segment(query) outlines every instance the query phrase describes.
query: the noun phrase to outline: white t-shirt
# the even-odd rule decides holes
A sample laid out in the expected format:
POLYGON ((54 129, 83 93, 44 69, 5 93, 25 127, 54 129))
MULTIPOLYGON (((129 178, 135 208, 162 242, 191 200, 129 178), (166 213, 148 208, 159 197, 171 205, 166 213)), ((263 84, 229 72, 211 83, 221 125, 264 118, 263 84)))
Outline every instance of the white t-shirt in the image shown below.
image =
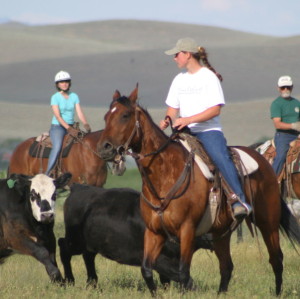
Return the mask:
MULTIPOLYGON (((213 106, 220 105, 225 105, 225 102, 222 88, 219 79, 212 71, 205 67, 202 67, 198 72, 191 74, 187 72, 179 73, 174 79, 171 85, 166 101, 167 105, 173 108, 179 109, 180 115, 182 117, 188 117, 202 112, 213 106)), ((201 123, 193 123, 189 125, 190 130, 194 133, 212 130, 217 130, 221 131, 222 129, 219 115, 209 120, 201 123)))

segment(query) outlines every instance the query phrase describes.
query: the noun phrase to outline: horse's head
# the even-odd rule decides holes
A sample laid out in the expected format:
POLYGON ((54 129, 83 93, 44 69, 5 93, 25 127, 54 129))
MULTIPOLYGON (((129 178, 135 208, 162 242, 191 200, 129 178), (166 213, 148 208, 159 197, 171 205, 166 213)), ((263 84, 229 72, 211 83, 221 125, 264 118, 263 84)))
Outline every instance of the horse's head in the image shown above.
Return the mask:
POLYGON ((121 96, 120 92, 116 90, 113 96, 113 100, 108 111, 105 116, 105 123, 106 125, 102 133, 97 145, 98 151, 102 159, 109 161, 114 161, 116 157, 123 155, 132 144, 137 135, 138 128, 137 113, 137 109, 138 84, 132 92, 129 97, 121 96))

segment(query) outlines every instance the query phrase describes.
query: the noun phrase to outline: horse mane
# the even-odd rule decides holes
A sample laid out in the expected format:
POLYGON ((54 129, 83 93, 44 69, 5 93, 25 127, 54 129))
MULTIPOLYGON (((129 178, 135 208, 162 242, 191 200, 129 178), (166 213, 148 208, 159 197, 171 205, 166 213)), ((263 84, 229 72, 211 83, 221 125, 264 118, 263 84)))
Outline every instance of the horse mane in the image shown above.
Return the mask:
POLYGON ((110 105, 110 109, 111 109, 114 103, 117 102, 123 105, 128 108, 130 108, 132 106, 131 102, 129 98, 125 96, 123 96, 119 97, 119 98, 112 101, 110 105))
POLYGON ((152 126, 153 127, 159 132, 166 138, 169 138, 169 136, 162 130, 160 128, 153 120, 153 119, 147 109, 142 107, 142 106, 138 104, 137 106, 146 116, 150 121, 152 126))
MULTIPOLYGON (((153 119, 149 113, 146 108, 142 107, 140 104, 136 104, 138 109, 140 109, 146 116, 150 121, 152 126, 158 131, 166 138, 169 138, 169 136, 165 134, 165 132, 161 130, 157 124, 153 121, 153 119)), ((125 96, 122 96, 117 99, 113 100, 110 106, 111 109, 113 105, 116 101, 117 102, 123 105, 128 108, 132 108, 132 103, 129 98, 125 96)))

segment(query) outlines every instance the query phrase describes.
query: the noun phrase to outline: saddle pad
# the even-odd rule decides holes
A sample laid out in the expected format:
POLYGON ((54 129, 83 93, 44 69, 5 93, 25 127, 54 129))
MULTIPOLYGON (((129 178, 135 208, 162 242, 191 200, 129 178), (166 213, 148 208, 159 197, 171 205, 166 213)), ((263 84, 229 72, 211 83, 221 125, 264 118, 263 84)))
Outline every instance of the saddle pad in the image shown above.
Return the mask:
POLYGON ((300 155, 298 154, 296 158, 296 159, 291 162, 291 168, 290 166, 291 173, 299 173, 300 171, 300 155))
MULTIPOLYGON (((209 180, 214 178, 213 174, 211 172, 208 167, 201 158, 197 155, 195 155, 194 158, 195 161, 201 170, 204 176, 209 180)), ((191 150, 191 149, 190 145, 189 145, 187 140, 184 140, 180 139, 181 144, 188 150, 189 153, 191 150)))
MULTIPOLYGON (((35 141, 34 142, 30 147, 29 150, 30 157, 46 158, 50 158, 49 157, 52 147, 45 147, 43 150, 43 145, 42 147, 41 142, 35 141)), ((73 143, 72 142, 67 145, 67 146, 63 148, 62 155, 63 158, 67 157, 73 143)))
POLYGON ((39 142, 46 140, 48 138, 50 138, 49 132, 45 132, 40 135, 41 136, 36 137, 36 141, 39 142))
POLYGON ((257 151, 262 155, 264 154, 269 147, 273 144, 272 141, 273 140, 268 140, 266 141, 262 144, 256 148, 256 152, 257 151))
MULTIPOLYGON (((233 147, 238 153, 244 166, 243 169, 243 173, 244 175, 248 175, 252 173, 258 169, 258 163, 248 154, 240 149, 233 147)), ((198 165, 201 170, 203 174, 208 180, 214 178, 213 174, 211 172, 208 167, 198 155, 195 155, 194 159, 198 165)), ((180 141, 185 148, 190 152, 191 150, 190 146, 186 140, 180 140, 180 141)))
POLYGON ((250 174, 254 172, 258 169, 258 164, 256 160, 249 155, 249 154, 242 150, 238 148, 232 147, 233 148, 238 152, 242 162, 243 163, 245 167, 243 167, 243 173, 245 176, 250 174))

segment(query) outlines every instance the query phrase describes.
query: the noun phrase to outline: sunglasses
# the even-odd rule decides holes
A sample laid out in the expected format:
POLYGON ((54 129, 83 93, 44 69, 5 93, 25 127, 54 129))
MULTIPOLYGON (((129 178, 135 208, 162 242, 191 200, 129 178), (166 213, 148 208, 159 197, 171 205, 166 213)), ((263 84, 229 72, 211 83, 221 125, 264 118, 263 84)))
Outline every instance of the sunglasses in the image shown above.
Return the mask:
POLYGON ((286 89, 291 90, 292 88, 292 86, 284 86, 280 87, 280 90, 282 90, 286 89))
POLYGON ((181 52, 184 53, 188 53, 185 51, 181 51, 179 52, 175 54, 174 53, 174 58, 178 58, 177 57, 181 52))

